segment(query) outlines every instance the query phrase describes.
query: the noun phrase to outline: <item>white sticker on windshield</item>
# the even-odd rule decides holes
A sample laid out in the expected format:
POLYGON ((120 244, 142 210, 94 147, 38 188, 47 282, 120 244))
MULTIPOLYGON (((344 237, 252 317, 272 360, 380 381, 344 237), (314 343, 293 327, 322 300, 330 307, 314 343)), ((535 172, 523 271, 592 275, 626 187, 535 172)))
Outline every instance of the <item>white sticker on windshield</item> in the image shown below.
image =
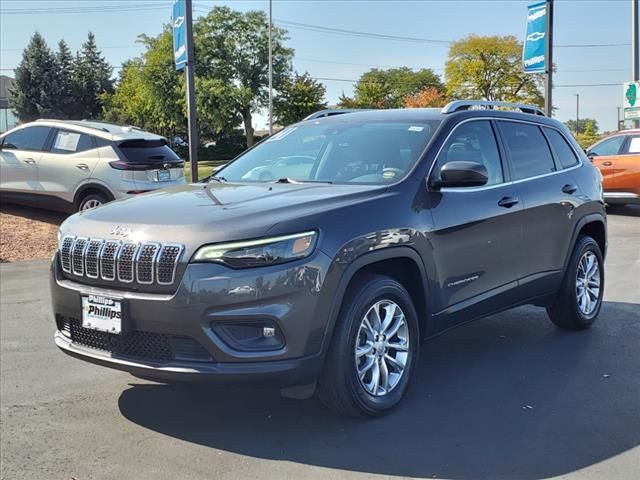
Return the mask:
POLYGON ((75 152, 79 143, 80 135, 79 133, 75 133, 69 132, 59 131, 57 135, 56 140, 54 145, 54 149, 75 152))
POLYGON ((424 130, 424 127, 420 126, 410 126, 408 130, 414 132, 420 132, 424 130))
POLYGON ((279 141, 286 137, 288 135, 295 131, 297 127, 289 127, 282 130, 266 140, 265 143, 268 143, 274 141, 279 141))

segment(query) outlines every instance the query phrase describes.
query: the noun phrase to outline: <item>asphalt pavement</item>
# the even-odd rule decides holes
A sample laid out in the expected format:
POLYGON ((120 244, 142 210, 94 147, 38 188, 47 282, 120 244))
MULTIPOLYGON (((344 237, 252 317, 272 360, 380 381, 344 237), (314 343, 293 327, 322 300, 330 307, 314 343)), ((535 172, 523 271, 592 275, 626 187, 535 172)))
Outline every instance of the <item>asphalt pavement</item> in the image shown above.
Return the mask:
POLYGON ((425 343, 413 387, 399 409, 384 418, 368 421, 345 420, 328 413, 317 400, 288 400, 274 391, 245 388, 156 384, 67 357, 54 346, 48 287, 47 261, 0 265, 0 478, 5 479, 239 479, 415 477, 458 479, 532 479, 554 477, 577 479, 640 479, 640 209, 629 208, 610 211, 605 303, 597 323, 590 331, 566 332, 554 328, 541 308, 523 307, 458 328, 425 343))

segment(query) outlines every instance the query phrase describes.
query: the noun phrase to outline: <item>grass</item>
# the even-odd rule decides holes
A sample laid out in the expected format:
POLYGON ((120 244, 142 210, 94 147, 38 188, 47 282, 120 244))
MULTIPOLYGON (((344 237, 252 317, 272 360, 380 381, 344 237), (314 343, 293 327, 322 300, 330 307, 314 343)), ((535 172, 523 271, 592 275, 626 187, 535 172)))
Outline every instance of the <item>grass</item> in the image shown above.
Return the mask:
MULTIPOLYGON (((212 174, 212 169, 216 166, 221 165, 227 162, 226 160, 217 160, 213 161, 197 161, 198 171, 198 180, 208 176, 212 174)), ((185 175, 188 183, 191 181, 190 162, 185 162, 185 175)))

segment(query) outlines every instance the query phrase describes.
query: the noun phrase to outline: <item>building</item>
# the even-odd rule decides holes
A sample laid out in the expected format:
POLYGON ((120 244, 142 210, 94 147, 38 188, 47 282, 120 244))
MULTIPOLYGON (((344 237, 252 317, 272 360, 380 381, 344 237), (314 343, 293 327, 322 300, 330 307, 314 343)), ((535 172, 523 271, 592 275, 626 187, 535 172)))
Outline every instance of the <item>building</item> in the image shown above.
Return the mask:
POLYGON ((17 118, 14 112, 10 109, 9 104, 10 91, 9 90, 13 83, 13 78, 4 75, 0 75, 0 134, 16 126, 17 122, 17 118))

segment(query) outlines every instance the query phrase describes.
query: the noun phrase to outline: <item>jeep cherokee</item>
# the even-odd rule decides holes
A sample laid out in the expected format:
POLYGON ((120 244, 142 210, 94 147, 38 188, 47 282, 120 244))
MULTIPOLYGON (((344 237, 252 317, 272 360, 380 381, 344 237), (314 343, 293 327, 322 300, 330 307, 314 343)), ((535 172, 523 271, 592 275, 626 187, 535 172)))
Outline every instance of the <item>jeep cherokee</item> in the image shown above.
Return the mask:
POLYGON ((403 398, 412 376, 422 341, 463 322, 527 303, 545 307, 549 317, 559 328, 586 329, 596 320, 603 300, 606 221, 600 174, 561 123, 546 117, 536 107, 473 101, 456 101, 441 109, 418 109, 357 112, 306 121, 285 128, 224 166, 208 181, 146 194, 73 215, 60 228, 59 250, 53 259, 51 282, 57 346, 74 357, 160 381, 197 380, 270 383, 292 396, 309 395, 315 388, 330 408, 350 416, 374 416, 386 413, 403 398))

